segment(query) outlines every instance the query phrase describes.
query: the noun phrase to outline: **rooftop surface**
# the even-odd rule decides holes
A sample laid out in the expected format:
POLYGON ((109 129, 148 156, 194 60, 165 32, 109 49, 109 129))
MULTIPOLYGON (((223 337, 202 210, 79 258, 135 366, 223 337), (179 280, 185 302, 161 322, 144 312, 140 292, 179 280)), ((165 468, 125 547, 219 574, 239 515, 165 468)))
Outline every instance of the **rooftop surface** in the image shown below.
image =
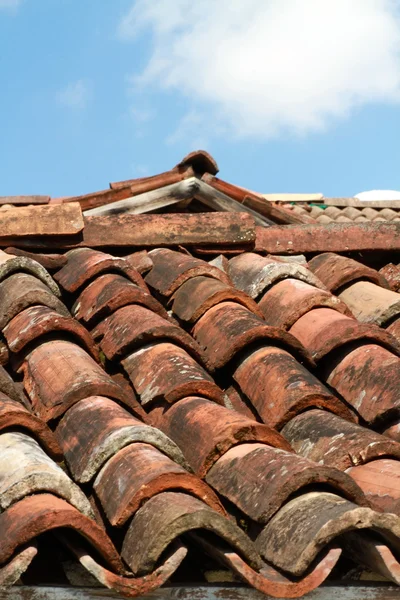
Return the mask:
MULTIPOLYGON (((388 218, 325 224, 313 209, 328 213, 334 199, 272 199, 218 179, 216 160, 200 150, 187 156, 175 167, 155 177, 112 183, 109 189, 80 197, 52 199, 44 195, 0 198, 0 532, 0 587, 20 586, 104 586, 129 597, 144 595, 164 585, 187 587, 209 583, 241 584, 273 597, 298 597, 331 583, 342 586, 366 579, 400 585, 400 228, 394 208, 377 206, 388 218)), ((354 211, 357 200, 347 199, 354 211)))

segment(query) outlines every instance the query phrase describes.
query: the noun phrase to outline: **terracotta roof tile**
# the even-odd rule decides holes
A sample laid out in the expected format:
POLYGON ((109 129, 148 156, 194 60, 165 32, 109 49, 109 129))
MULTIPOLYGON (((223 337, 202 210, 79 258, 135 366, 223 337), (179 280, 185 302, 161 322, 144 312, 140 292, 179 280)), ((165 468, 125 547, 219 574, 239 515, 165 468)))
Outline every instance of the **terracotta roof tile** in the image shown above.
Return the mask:
POLYGON ((125 277, 116 273, 109 273, 98 277, 84 288, 74 304, 72 310, 75 317, 83 322, 86 326, 91 328, 118 309, 131 304, 137 304, 145 307, 163 317, 168 316, 166 311, 157 300, 152 297, 143 287, 140 287, 125 277))
POLYGON ((216 385, 211 377, 184 349, 167 342, 160 342, 147 345, 132 353, 123 360, 122 364, 130 379, 138 395, 143 406, 153 404, 160 399, 172 404, 185 397, 198 395, 213 400, 219 404, 224 404, 225 395, 221 389, 216 385))
POLYGON ((86 398, 74 406, 66 413, 56 429, 56 434, 72 474, 78 482, 87 482, 92 479, 108 459, 127 445, 138 442, 148 443, 159 449, 181 465, 188 466, 179 448, 160 431, 142 422, 116 403, 106 397, 94 396, 86 398))
POLYGON ((315 257, 309 261, 309 267, 314 274, 321 280, 330 291, 335 293, 341 288, 349 284, 360 280, 365 281, 369 281, 385 288, 389 287, 385 277, 380 273, 352 259, 332 253, 323 253, 315 257))
POLYGON ((227 498, 241 509, 243 513, 258 523, 265 524, 271 519, 293 494, 301 494, 302 489, 312 485, 314 489, 324 489, 328 488, 343 497, 347 497, 362 505, 368 505, 364 495, 349 475, 342 473, 337 469, 322 466, 309 460, 278 449, 272 448, 265 444, 242 444, 227 451, 209 470, 205 480, 223 496, 227 498))
POLYGON ((321 382, 286 351, 278 347, 267 346, 251 353, 242 359, 239 366, 234 372, 233 377, 254 407, 264 423, 279 429, 288 421, 301 412, 315 407, 319 407, 341 415, 350 420, 354 420, 353 416, 346 406, 325 387, 321 382))
POLYGON ((199 476, 203 477, 215 462, 230 448, 240 443, 251 442, 263 442, 272 446, 290 450, 290 446, 279 433, 266 425, 247 419, 240 414, 200 397, 184 398, 165 411, 161 408, 154 409, 151 414, 154 424, 162 430, 181 447, 190 465, 199 476))
POLYGON ((134 443, 117 452, 106 464, 98 474, 94 483, 94 489, 107 515, 109 522, 115 526, 121 526, 147 501, 158 494, 169 491, 179 491, 196 497, 221 514, 226 515, 225 511, 215 493, 203 481, 186 470, 150 444, 140 443, 134 443))

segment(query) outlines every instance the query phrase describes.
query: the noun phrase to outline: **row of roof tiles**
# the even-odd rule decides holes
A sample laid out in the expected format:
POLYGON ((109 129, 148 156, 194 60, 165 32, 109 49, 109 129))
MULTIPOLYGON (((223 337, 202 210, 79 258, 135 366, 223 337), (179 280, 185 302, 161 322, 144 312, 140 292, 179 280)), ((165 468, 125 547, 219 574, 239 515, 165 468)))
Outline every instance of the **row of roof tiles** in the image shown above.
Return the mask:
POLYGON ((399 341, 375 323, 392 326, 398 317, 392 296, 381 296, 390 287, 383 275, 347 259, 327 254, 311 261, 309 270, 301 264, 281 262, 251 253, 207 262, 184 253, 161 248, 120 258, 87 249, 69 251, 54 279, 29 257, 4 256, 0 273, 0 321, 6 351, 3 361, 15 377, 22 376, 24 393, 2 372, 2 417, 8 432, 0 435, 5 458, 0 469, 0 489, 4 489, 2 526, 7 535, 1 549, 2 581, 13 584, 33 559, 37 534, 55 529, 83 566, 102 583, 132 597, 155 588, 171 577, 189 549, 181 535, 192 531, 190 539, 248 583, 274 596, 299 596, 322 583, 345 549, 353 561, 400 582, 399 566, 395 559, 400 532, 399 504, 399 341), (355 306, 346 291, 359 284, 373 286, 374 318, 354 317, 355 306), (61 530, 66 525, 88 541, 101 558, 61 530), (62 456, 66 460, 69 476, 55 464, 62 456), (381 318, 390 304, 391 315, 386 321, 381 318))

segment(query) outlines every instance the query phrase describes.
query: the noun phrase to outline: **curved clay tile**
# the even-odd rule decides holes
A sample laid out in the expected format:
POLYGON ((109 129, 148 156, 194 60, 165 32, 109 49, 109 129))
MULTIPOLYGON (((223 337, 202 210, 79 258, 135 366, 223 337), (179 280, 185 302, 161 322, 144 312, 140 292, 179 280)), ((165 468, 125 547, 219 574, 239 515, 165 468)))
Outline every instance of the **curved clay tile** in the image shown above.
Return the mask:
POLYGON ((128 573, 124 576, 111 571, 103 566, 100 562, 94 559, 83 547, 79 547, 64 536, 59 535, 64 543, 76 557, 84 568, 104 586, 115 591, 125 597, 131 597, 144 596, 163 585, 168 581, 182 563, 187 554, 187 550, 181 543, 176 543, 166 554, 161 564, 151 572, 142 577, 134 577, 128 573))
POLYGON ((206 172, 215 175, 218 173, 219 169, 217 164, 214 158, 207 152, 203 150, 196 150, 188 154, 177 164, 175 168, 180 170, 189 166, 191 166, 195 172, 199 175, 201 175, 206 172))
POLYGON ((357 424, 348 421, 327 411, 314 409, 298 415, 283 428, 281 432, 292 446, 296 453, 320 464, 334 467, 343 470, 368 463, 381 457, 390 457, 400 460, 400 444, 389 438, 357 424))
POLYGON ((153 570, 162 554, 176 538, 193 530, 201 530, 210 531, 229 544, 233 550, 241 554, 253 568, 259 568, 263 565, 258 553, 249 537, 231 521, 212 509, 201 501, 189 495, 177 492, 163 492, 148 500, 144 506, 137 511, 131 522, 123 543, 121 555, 136 575, 143 575, 153 570))
POLYGON ((216 461, 228 450, 239 443, 252 442, 262 442, 271 446, 291 450, 290 446, 279 433, 266 425, 249 419, 233 410, 228 409, 208 400, 201 398, 192 397, 179 401, 166 411, 162 408, 155 409, 149 414, 155 426, 161 429, 179 445, 193 470, 202 478, 216 461))
POLYGON ((4 280, 12 274, 23 273, 29 274, 35 277, 45 284, 52 293, 58 297, 61 295, 59 287, 47 271, 38 261, 26 256, 14 256, 0 250, 0 282, 4 280))
POLYGON ((33 542, 19 552, 16 552, 10 561, 5 564, 0 566, 0 587, 5 588, 9 587, 15 584, 28 568, 38 552, 37 547, 34 542, 33 542))
POLYGON ((360 321, 366 323, 372 323, 383 326, 395 318, 400 316, 400 294, 378 286, 367 281, 359 281, 349 286, 339 294, 339 298, 349 307, 353 315, 360 321))
POLYGON ((201 349, 191 336, 177 325, 161 317, 148 309, 138 305, 132 305, 120 308, 92 331, 95 340, 99 340, 100 346, 106 357, 111 360, 124 358, 128 353, 149 343, 168 340, 183 348, 199 362, 204 364, 205 360, 201 349))
POLYGON ((368 424, 388 427, 400 414, 400 390, 399 386, 400 368, 400 358, 384 348, 375 344, 364 344, 352 350, 344 351, 336 357, 336 361, 327 368, 325 376, 328 383, 350 404, 355 408, 360 415, 368 424))
POLYGON ((85 328, 70 316, 66 317, 61 315, 52 309, 46 306, 31 306, 21 312, 12 319, 3 330, 3 333, 9 348, 13 353, 18 353, 25 349, 25 347, 35 341, 38 345, 41 337, 54 332, 59 332, 72 338, 78 345, 83 347, 98 363, 99 359, 99 354, 91 336, 85 328))
POLYGON ((246 583, 266 595, 281 598, 296 598, 304 595, 321 585, 330 574, 341 555, 342 549, 337 547, 328 549, 316 564, 301 578, 289 577, 269 564, 263 563, 262 568, 256 571, 251 567, 236 553, 222 545, 217 544, 215 540, 211 541, 201 537, 196 534, 191 534, 192 538, 212 556, 216 558, 222 565, 227 566, 246 583))
POLYGON ((83 285, 91 280, 98 275, 108 273, 118 273, 126 277, 140 287, 147 290, 147 287, 143 279, 136 269, 125 259, 116 257, 99 251, 88 248, 80 248, 69 251, 66 255, 69 260, 64 267, 53 276, 64 290, 73 293, 77 292, 83 285))
POLYGON ((395 338, 385 331, 372 324, 361 323, 338 312, 329 308, 318 308, 310 311, 301 317, 290 329, 290 333, 297 338, 312 355, 313 359, 317 362, 326 357, 328 353, 341 348, 350 343, 368 343, 377 344, 396 354, 400 354, 400 347, 395 338))
POLYGON ((229 275, 235 287, 243 291, 249 295, 254 299, 258 298, 268 288, 279 281, 289 278, 303 281, 321 289, 326 289, 323 284, 312 272, 302 265, 294 263, 286 263, 279 261, 253 253, 243 253, 229 260, 229 275))
POLYGON ((225 394, 214 382, 210 375, 183 349, 173 344, 166 342, 161 342, 148 345, 132 353, 121 362, 130 379, 134 388, 140 399, 140 403, 144 406, 162 399, 171 404, 189 396, 202 396, 218 403, 224 405, 225 394))
POLYGON ((318 308, 324 307, 333 309, 347 316, 352 317, 351 311, 344 302, 329 292, 318 288, 300 280, 288 278, 273 285, 262 297, 259 301, 258 305, 262 312, 265 320, 268 325, 276 326, 288 329, 300 318, 309 311, 318 308))
POLYGON ((58 299, 43 282, 31 275, 23 273, 17 273, 9 277, 0 283, 0 329, 3 329, 9 322, 12 319, 22 311, 30 306, 41 305, 49 307, 64 317, 70 317, 69 312, 62 302, 58 299))
POLYGON ((133 283, 125 277, 121 275, 112 273, 98 276, 94 281, 84 288, 71 310, 76 318, 83 321, 87 327, 94 327, 98 322, 107 317, 118 309, 130 304, 138 304, 147 308, 165 318, 169 317, 166 311, 159 302, 150 295, 147 291, 133 283))
POLYGON ((368 502, 360 488, 350 476, 335 468, 323 466, 297 455, 262 444, 253 443, 249 444, 241 444, 230 449, 211 467, 206 476, 207 483, 221 495, 229 500, 250 518, 259 523, 266 524, 271 518, 288 500, 293 495, 297 496, 309 486, 313 486, 313 489, 330 490, 361 505, 368 506, 368 502))
POLYGON ((283 347, 306 363, 312 363, 312 359, 301 343, 294 336, 279 328, 266 325, 262 319, 252 313, 242 306, 233 302, 223 302, 207 311, 196 324, 193 329, 193 335, 206 355, 209 364, 215 369, 224 367, 242 351, 256 343, 261 343, 283 347))
POLYGON ((129 398, 125 395, 123 390, 82 348, 70 342, 61 340, 53 340, 41 344, 28 355, 22 366, 24 377, 24 386, 36 414, 46 421, 56 418, 65 413, 67 409, 80 400, 89 396, 98 395, 104 395, 129 405, 129 398))
POLYGON ((261 318, 263 318, 263 314, 254 301, 246 294, 219 280, 204 276, 198 276, 190 279, 179 288, 172 297, 173 302, 172 309, 174 314, 182 321, 189 324, 195 323, 208 310, 221 302, 230 301, 240 304, 261 318))
POLYGON ((369 281, 385 288, 389 286, 384 276, 374 269, 370 268, 355 260, 333 253, 328 252, 317 255, 308 262, 310 269, 326 286, 331 292, 335 292, 344 286, 359 280, 369 281))
POLYGON ((98 474, 94 482, 94 490, 111 524, 115 526, 122 526, 144 503, 157 494, 167 491, 180 491, 198 498, 206 504, 221 514, 226 515, 225 511, 214 491, 198 477, 190 473, 156 448, 148 444, 140 443, 134 443, 119 451, 106 463, 98 474))
POLYGON ((59 269, 67 263, 67 258, 64 254, 52 253, 42 253, 30 252, 26 250, 19 248, 9 247, 4 250, 4 252, 10 255, 15 256, 25 257, 33 260, 39 263, 43 267, 47 270, 55 270, 59 269))
POLYGON ((200 259, 175 251, 164 248, 160 248, 149 251, 150 258, 153 262, 153 269, 146 275, 145 280, 147 284, 163 296, 169 297, 184 283, 193 277, 202 276, 211 277, 229 285, 230 282, 228 276, 220 269, 200 259))
POLYGON ((291 500, 272 518, 259 535, 256 541, 256 545, 263 558, 270 562, 276 567, 294 576, 301 576, 310 566, 317 557, 321 550, 341 535, 345 545, 346 533, 358 530, 368 530, 380 533, 385 539, 392 540, 389 544, 397 551, 400 531, 400 518, 392 514, 382 514, 365 507, 360 507, 351 502, 336 495, 326 492, 310 492, 291 500))
POLYGON ((35 440, 25 433, 17 431, 8 431, 0 434, 0 509, 5 510, 12 504, 31 494, 46 493, 51 493, 62 498, 67 501, 83 514, 93 518, 93 512, 89 502, 84 494, 80 489, 52 459, 48 457, 35 440))
POLYGON ((233 377, 242 391, 252 404, 264 423, 272 427, 279 429, 297 414, 312 408, 322 408, 337 414, 353 422, 355 417, 348 407, 290 354, 283 349, 272 346, 265 346, 242 357, 239 365, 233 373, 233 377))
POLYGON ((351 467, 346 471, 358 484, 364 492, 373 507, 378 511, 392 513, 396 514, 400 516, 400 460, 394 460, 390 458, 379 458, 368 463, 351 467))
POLYGON ((100 396, 86 398, 73 406, 64 416, 56 430, 56 435, 65 456, 66 461, 75 480, 81 483, 89 482, 105 463, 109 459, 127 445, 140 442, 149 444, 157 448, 177 463, 186 468, 187 464, 179 448, 163 433, 157 429, 140 421, 120 406, 111 400, 100 396))
POLYGON ((13 557, 14 553, 22 546, 30 543, 43 533, 62 528, 71 529, 84 538, 114 571, 118 573, 123 571, 123 566, 120 558, 115 548, 105 532, 94 520, 84 515, 66 501, 51 494, 41 493, 26 497, 8 508, 7 510, 0 514, 0 529, 2 533, 2 543, 0 547, 0 565, 13 557))

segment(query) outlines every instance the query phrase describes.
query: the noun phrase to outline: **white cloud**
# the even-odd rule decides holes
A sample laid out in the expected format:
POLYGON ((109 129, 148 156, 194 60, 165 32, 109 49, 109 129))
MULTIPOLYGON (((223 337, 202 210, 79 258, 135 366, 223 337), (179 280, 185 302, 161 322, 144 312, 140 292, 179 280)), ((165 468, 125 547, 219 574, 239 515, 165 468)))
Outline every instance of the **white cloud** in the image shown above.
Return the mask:
POLYGON ((90 85, 83 79, 68 83, 64 88, 57 92, 57 99, 60 104, 72 109, 82 109, 86 107, 90 96, 90 85))
MULTIPOLYGON (((353 110, 368 103, 400 102, 400 0, 228 0, 136 0, 131 9, 119 23, 119 37, 127 41, 150 31, 152 36, 152 51, 145 68, 134 80, 136 85, 180 92, 190 101, 189 115, 200 115, 199 134, 204 130, 205 122, 208 130, 228 131, 231 135, 256 137, 263 139, 285 132, 300 134, 323 130, 337 119, 348 116, 353 110)), ((171 138, 182 136, 183 120, 171 138)))

